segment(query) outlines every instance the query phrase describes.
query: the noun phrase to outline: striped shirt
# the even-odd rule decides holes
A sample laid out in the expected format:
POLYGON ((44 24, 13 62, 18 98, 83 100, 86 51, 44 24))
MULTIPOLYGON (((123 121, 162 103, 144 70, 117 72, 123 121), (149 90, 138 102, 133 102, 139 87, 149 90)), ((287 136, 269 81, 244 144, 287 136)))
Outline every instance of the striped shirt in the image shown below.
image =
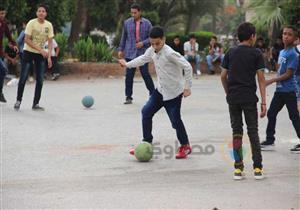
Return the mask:
POLYGON ((146 49, 150 46, 149 35, 152 25, 150 21, 144 18, 141 18, 140 23, 140 37, 139 37, 141 42, 143 42, 143 46, 141 49, 137 49, 136 46, 137 41, 136 40, 136 24, 133 17, 130 18, 126 20, 125 20, 123 28, 122 35, 118 50, 120 51, 124 51, 125 53, 125 58, 128 59, 133 59, 145 53, 146 49))

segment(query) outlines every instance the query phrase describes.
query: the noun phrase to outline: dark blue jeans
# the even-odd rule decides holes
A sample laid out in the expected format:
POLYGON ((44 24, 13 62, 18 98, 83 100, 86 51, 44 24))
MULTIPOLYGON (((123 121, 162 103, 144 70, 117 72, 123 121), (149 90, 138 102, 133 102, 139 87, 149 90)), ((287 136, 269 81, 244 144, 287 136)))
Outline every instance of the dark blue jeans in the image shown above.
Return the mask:
POLYGON ((143 135, 144 141, 146 141, 150 143, 152 143, 153 138, 152 133, 152 119, 156 112, 160 110, 163 106, 166 109, 167 113, 172 124, 172 126, 176 131, 177 137, 181 145, 184 145, 189 143, 189 142, 185 127, 182 121, 181 116, 180 109, 181 111, 182 94, 181 94, 177 97, 171 100, 165 101, 163 101, 163 98, 161 94, 157 90, 154 90, 150 97, 148 101, 144 106, 142 110, 142 117, 143 135))
POLYGON ((234 166, 239 169, 243 170, 244 166, 243 159, 243 150, 242 146, 243 128, 243 122, 242 115, 244 112, 245 120, 247 125, 247 129, 251 147, 253 164, 253 168, 262 168, 262 158, 259 138, 258 133, 258 118, 257 103, 246 103, 244 104, 229 104, 229 108, 231 123, 233 138, 233 153, 235 161, 234 166))
MULTIPOLYGON (((137 68, 127 68, 126 70, 125 89, 125 94, 127 98, 132 99, 133 85, 133 81, 136 69, 137 68)), ((139 67, 140 71, 146 86, 149 92, 149 95, 151 95, 155 88, 154 85, 153 81, 150 74, 149 75, 148 67, 148 63, 144 65, 139 67)), ((128 62, 132 59, 126 59, 127 63, 128 62)))
POLYGON ((20 77, 19 84, 18 83, 17 99, 18 101, 22 101, 23 94, 26 82, 28 77, 29 71, 32 66, 32 62, 34 61, 36 68, 35 67, 36 73, 36 83, 34 99, 33 104, 34 105, 38 104, 40 99, 42 90, 44 73, 45 69, 45 60, 42 56, 41 54, 33 53, 26 51, 24 51, 23 59, 20 77))
POLYGON ((3 59, 4 58, 0 58, 0 94, 2 94, 3 90, 3 88, 5 76, 6 75, 8 70, 7 69, 6 65, 3 59))
MULTIPOLYGON (((34 74, 34 68, 33 63, 32 61, 31 66, 29 72, 29 76, 32 76, 33 78, 34 74)), ((23 61, 24 53, 22 52, 20 52, 19 55, 21 66, 23 65, 23 61)))
POLYGON ((275 92, 270 106, 268 112, 267 117, 268 115, 268 123, 266 133, 267 135, 266 140, 271 143, 274 143, 275 139, 275 134, 276 120, 278 114, 282 108, 286 105, 289 115, 290 120, 291 120, 294 127, 297 135, 300 140, 300 121, 299 112, 297 108, 297 100, 296 93, 294 92, 282 93, 284 92, 275 92))

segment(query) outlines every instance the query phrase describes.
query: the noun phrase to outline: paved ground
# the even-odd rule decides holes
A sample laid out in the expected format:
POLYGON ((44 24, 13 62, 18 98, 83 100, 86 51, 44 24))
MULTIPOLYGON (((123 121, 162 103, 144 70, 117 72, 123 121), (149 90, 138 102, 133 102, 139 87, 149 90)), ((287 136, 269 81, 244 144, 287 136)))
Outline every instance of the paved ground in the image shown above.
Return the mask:
MULTIPOLYGON (((216 207, 220 209, 300 209, 300 191, 300 165, 300 155, 290 154, 289 149, 298 141, 285 108, 279 115, 277 134, 277 151, 263 153, 266 179, 259 181, 254 180, 252 173, 248 140, 245 136, 247 179, 238 182, 232 180, 232 160, 230 156, 230 131, 229 117, 221 85, 217 76, 206 76, 194 81, 192 97, 183 100, 182 115, 195 153, 185 160, 174 160, 176 137, 164 110, 160 111, 154 119, 154 129, 156 157, 150 163, 139 163, 127 153, 130 148, 141 140, 141 121, 140 110, 148 97, 141 79, 137 78, 134 87, 134 105, 123 106, 123 79, 62 80, 55 82, 49 81, 45 82, 41 104, 46 108, 46 112, 35 112, 31 110, 34 84, 26 85, 23 103, 19 112, 14 111, 12 107, 16 96, 16 87, 5 87, 4 91, 9 102, 1 106, 1 168, 2 173, 1 192, 3 209, 88 208, 107 209, 212 209, 216 207), (87 93, 95 97, 95 105, 89 110, 83 108, 80 101, 87 93)), ((267 119, 260 120, 260 136, 264 138, 267 119)), ((268 103, 271 99, 273 88, 268 89, 268 103)))

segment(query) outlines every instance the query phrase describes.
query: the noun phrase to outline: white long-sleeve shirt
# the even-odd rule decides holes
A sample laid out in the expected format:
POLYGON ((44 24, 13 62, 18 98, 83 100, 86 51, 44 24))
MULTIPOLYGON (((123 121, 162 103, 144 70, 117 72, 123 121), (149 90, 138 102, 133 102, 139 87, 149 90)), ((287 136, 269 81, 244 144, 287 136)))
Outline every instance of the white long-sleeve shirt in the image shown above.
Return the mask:
POLYGON ((144 65, 146 63, 153 61, 157 75, 158 82, 157 83, 157 89, 162 95, 164 101, 170 100, 175 98, 179 96, 185 89, 190 89, 192 85, 192 67, 188 61, 182 56, 177 52, 175 52, 172 48, 165 44, 164 44, 163 48, 156 54, 154 47, 149 47, 144 54, 132 60, 125 65, 129 68, 132 68, 144 65), (184 76, 182 71, 182 70, 184 70, 184 76))

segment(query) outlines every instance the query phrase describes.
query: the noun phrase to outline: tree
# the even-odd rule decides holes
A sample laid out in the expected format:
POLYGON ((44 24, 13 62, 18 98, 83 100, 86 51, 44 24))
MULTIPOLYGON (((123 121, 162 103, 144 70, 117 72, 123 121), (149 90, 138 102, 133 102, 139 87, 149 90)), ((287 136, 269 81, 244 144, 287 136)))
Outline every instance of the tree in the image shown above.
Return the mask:
POLYGON ((289 0, 257 0, 251 2, 248 8, 254 15, 251 21, 253 22, 258 29, 258 30, 267 29, 268 31, 268 35, 271 41, 271 43, 274 43, 279 34, 280 29, 281 25, 285 23, 285 18, 283 17, 282 10, 283 5, 289 0))
POLYGON ((222 8, 224 3, 223 0, 216 1, 206 0, 184 0, 183 2, 182 0, 183 12, 186 17, 186 28, 185 32, 186 34, 190 32, 191 31, 195 30, 195 26, 197 25, 197 18, 204 16, 206 14, 211 14, 213 17, 213 30, 215 30, 215 20, 216 12, 218 8, 222 8))
MULTIPOLYGON (((36 12, 37 6, 40 2, 40 0, 4 0, 3 4, 7 9, 7 18, 11 23, 16 25, 17 27, 21 27, 23 21, 28 21, 31 19, 36 17, 36 12)), ((49 20, 53 25, 53 26, 56 31, 61 31, 61 27, 65 25, 65 22, 69 19, 68 12, 68 8, 72 8, 72 1, 68 0, 44 0, 43 2, 48 8, 47 20, 49 20)))

